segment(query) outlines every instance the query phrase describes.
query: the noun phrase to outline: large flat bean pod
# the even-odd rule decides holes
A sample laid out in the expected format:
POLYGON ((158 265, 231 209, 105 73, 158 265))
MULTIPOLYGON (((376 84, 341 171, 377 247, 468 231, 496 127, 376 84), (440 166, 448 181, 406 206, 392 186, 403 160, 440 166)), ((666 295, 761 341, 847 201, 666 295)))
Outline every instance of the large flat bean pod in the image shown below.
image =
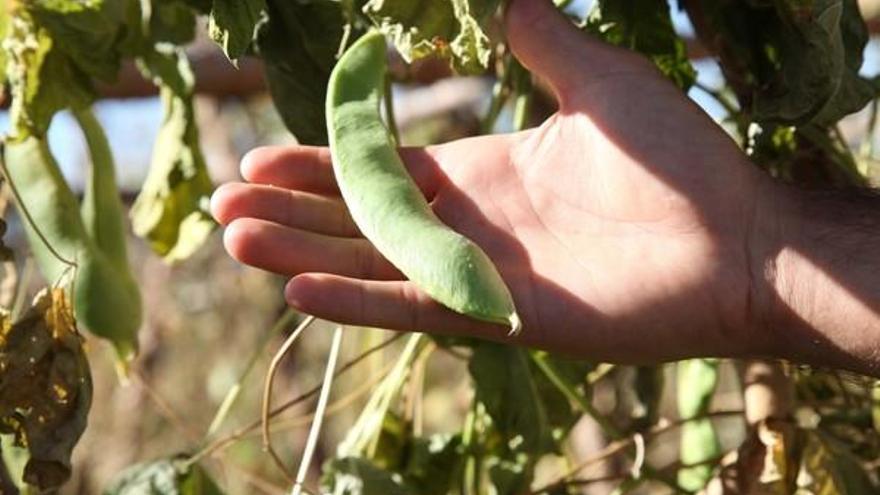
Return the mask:
POLYGON ((476 244, 443 224, 435 215, 415 183, 408 174, 396 150, 389 132, 381 120, 380 106, 386 69, 385 41, 381 34, 373 32, 365 35, 349 48, 338 63, 331 76, 326 107, 330 147, 335 175, 345 202, 360 230, 392 264, 436 301, 460 313, 482 320, 510 325, 512 334, 518 332, 521 326, 509 290, 489 258, 476 244))
POLYGON ((24 222, 31 248, 38 267, 51 284, 73 269, 64 259, 77 264, 74 285, 74 309, 77 320, 92 332, 111 341, 121 359, 130 359, 137 349, 136 334, 141 322, 142 314, 140 295, 135 281, 103 252, 89 234, 80 215, 80 206, 61 174, 58 166, 43 139, 29 137, 20 142, 9 142, 4 147, 5 171, 18 192, 21 204, 39 229, 38 233, 28 221, 24 222), (47 247, 39 233, 52 248, 47 247))

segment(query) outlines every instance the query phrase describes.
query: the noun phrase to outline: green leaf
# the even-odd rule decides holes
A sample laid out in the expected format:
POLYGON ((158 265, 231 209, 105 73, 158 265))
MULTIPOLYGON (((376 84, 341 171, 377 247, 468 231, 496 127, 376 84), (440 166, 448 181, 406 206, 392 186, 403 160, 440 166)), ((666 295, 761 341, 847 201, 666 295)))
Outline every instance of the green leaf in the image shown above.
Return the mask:
POLYGON ((271 95, 285 125, 301 144, 327 145, 325 110, 326 88, 343 35, 343 27, 346 22, 341 3, 328 0, 318 0, 309 2, 302 0, 268 0, 269 21, 258 31, 257 48, 265 63, 266 78, 271 95))
POLYGON ((461 435, 436 434, 426 438, 412 438, 407 448, 405 457, 405 464, 402 468, 402 473, 405 485, 409 488, 410 492, 422 495, 445 495, 449 492, 463 458, 459 451, 461 444, 461 435))
POLYGON ((44 289, 35 298, 33 304, 23 316, 13 324, 6 313, 0 314, 0 434, 14 434, 16 445, 27 448, 28 458, 22 475, 25 482, 44 490, 56 488, 69 478, 71 472, 70 457, 73 449, 85 429, 92 396, 92 387, 88 364, 82 345, 82 339, 77 332, 70 303, 62 289, 44 289))
MULTIPOLYGON (((1 46, 10 29, 9 24, 11 19, 10 8, 7 1, 0 4, 0 44, 1 46)), ((6 84, 7 76, 7 50, 4 48, 0 50, 0 96, 6 91, 2 88, 6 84)))
POLYGON ((126 469, 118 475, 108 488, 104 490, 103 495, 222 495, 222 491, 204 470, 198 465, 186 466, 182 460, 172 458, 134 465, 126 469))
POLYGON ((540 453, 552 450, 552 439, 546 406, 540 395, 538 386, 526 350, 487 342, 482 342, 475 347, 469 363, 469 370, 475 384, 475 399, 484 404, 494 426, 502 435, 511 448, 533 453, 540 453))
POLYGON ((248 50, 254 38, 257 24, 265 13, 266 7, 265 0, 214 0, 209 21, 209 32, 213 40, 218 43, 230 61, 234 62, 248 50))
POLYGON ((39 27, 30 14, 19 7, 10 19, 7 35, 4 41, 4 50, 6 58, 6 77, 11 89, 10 121, 16 138, 22 138, 32 135, 40 136, 44 135, 54 114, 63 108, 85 108, 96 98, 89 78, 71 62, 68 56, 60 51, 46 29, 39 27))
POLYGON ((553 440, 558 444, 568 433, 570 429, 580 417, 582 413, 579 408, 573 407, 572 402, 576 399, 572 395, 578 396, 589 401, 590 390, 587 390, 586 376, 595 367, 590 363, 583 361, 567 359, 540 351, 530 351, 531 358, 530 367, 533 371, 534 379, 538 391, 547 414, 547 421, 550 428, 553 440), (551 372, 557 382, 552 382, 547 375, 547 371, 551 372), (544 366, 547 370, 539 370, 540 366, 544 366))
POLYGON ((75 66, 90 76, 108 83, 114 81, 121 65, 121 55, 117 48, 117 44, 124 35, 125 25, 125 2, 109 0, 96 0, 89 2, 66 0, 38 0, 33 2, 32 12, 37 23, 48 31, 59 50, 67 55, 75 66))
POLYGON ((875 380, 871 389, 871 399, 872 403, 871 410, 872 426, 877 433, 880 433, 880 380, 875 380))
POLYGON ((170 0, 153 0, 151 15, 149 19, 149 37, 152 42, 164 42, 179 45, 187 44, 195 38, 196 30, 196 14, 191 5, 184 1, 170 0))
POLYGON ((510 452, 503 455, 490 455, 483 461, 487 467, 490 481, 497 495, 515 495, 528 492, 534 473, 535 458, 524 452, 510 452))
POLYGON ((664 1, 650 0, 599 0, 587 20, 585 28, 597 34, 610 43, 628 48, 648 56, 662 72, 681 88, 686 90, 695 82, 696 74, 689 60, 683 40, 676 34, 671 20, 668 3, 664 1))
MULTIPOLYGON (((767 90, 761 91, 756 95, 754 105, 754 118, 759 121, 768 121, 803 124, 809 122, 832 122, 866 104, 872 93, 870 85, 860 79, 852 60, 848 63, 846 46, 841 28, 844 17, 844 3, 839 0, 815 0, 807 15, 792 15, 786 19, 775 40, 779 51, 779 71, 767 90)), ((853 39, 850 48, 851 52, 859 45, 864 46, 853 39)), ((850 7, 848 16, 858 16, 857 9, 854 13, 850 7)), ((859 66, 861 61, 860 48, 857 55, 859 66)))
POLYGON ((182 2, 186 4, 191 8, 201 14, 209 14, 213 6, 213 0, 182 0, 182 2))
POLYGON ((184 259, 189 256, 204 242, 215 226, 208 210, 209 199, 213 188, 200 147, 192 100, 193 77, 186 58, 181 51, 157 51, 148 54, 141 59, 141 67, 160 87, 165 116, 155 144, 150 170, 140 193, 131 210, 133 228, 136 234, 147 239, 152 249, 169 262, 184 259))
POLYGON ((810 124, 826 126, 863 107, 874 93, 869 82, 857 75, 862 63, 862 55, 868 36, 856 0, 780 0, 776 2, 737 4, 718 2, 704 2, 709 27, 717 32, 727 52, 722 59, 727 73, 736 75, 731 80, 744 105, 758 122, 800 126, 810 124))
POLYGON ((494 438, 484 443, 494 445, 483 460, 488 472, 490 481, 496 493, 513 495, 527 491, 534 475, 535 464, 543 455, 561 450, 561 443, 581 413, 573 407, 571 394, 586 395, 585 378, 592 365, 580 361, 566 360, 536 351, 531 355, 522 349, 477 340, 468 366, 476 388, 475 400, 483 404, 492 421, 489 436, 494 438))
POLYGON ((478 74, 486 70, 491 54, 491 46, 483 25, 499 4, 499 0, 448 0, 444 1, 426 0, 369 0, 363 10, 385 34, 389 36, 404 59, 409 62, 430 55, 435 55, 450 58, 453 66, 458 72, 478 74))
POLYGON ((324 474, 321 481, 322 488, 321 492, 336 495, 406 495, 411 492, 406 490, 401 481, 400 476, 381 469, 372 464, 366 459, 355 457, 333 459, 324 466, 324 474))

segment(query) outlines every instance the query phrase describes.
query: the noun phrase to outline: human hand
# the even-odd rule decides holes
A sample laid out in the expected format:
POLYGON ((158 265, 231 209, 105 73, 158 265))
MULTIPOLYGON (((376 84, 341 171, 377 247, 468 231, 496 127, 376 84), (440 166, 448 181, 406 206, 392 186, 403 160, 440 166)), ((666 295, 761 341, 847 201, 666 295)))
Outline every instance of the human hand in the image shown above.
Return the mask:
MULTIPOLYGON (((753 332, 759 308, 754 287, 753 238, 761 195, 769 180, 750 163, 729 137, 643 57, 602 43, 578 31, 546 0, 515 0, 509 7, 506 21, 509 42, 516 57, 555 91, 561 109, 538 128, 513 134, 477 137, 426 148, 401 150, 402 157, 441 221, 477 242, 494 261, 511 290, 525 327, 512 341, 594 360, 622 362, 653 362, 692 356, 727 356, 762 353, 762 336, 753 332)), ((241 262, 292 277, 286 289, 287 302, 304 312, 341 323, 509 340, 503 327, 463 317, 438 305, 401 276, 356 230, 338 194, 327 149, 292 146, 257 149, 244 158, 241 171, 248 183, 228 184, 217 190, 212 201, 213 214, 226 228, 224 242, 231 255, 241 262)))

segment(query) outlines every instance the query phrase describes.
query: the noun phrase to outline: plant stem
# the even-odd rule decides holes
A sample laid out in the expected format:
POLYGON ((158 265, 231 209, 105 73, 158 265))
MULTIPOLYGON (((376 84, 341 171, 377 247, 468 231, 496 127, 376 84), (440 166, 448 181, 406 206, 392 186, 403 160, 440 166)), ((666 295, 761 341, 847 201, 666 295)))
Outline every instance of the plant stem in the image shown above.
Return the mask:
POLYGON ((591 402, 562 378, 559 372, 545 353, 531 353, 533 361, 555 387, 573 403, 577 405, 582 412, 590 416, 600 427, 607 436, 614 439, 618 439, 622 437, 621 432, 600 413, 594 407, 591 402))
MULTIPOLYGON (((262 422, 260 418, 223 437, 214 440, 187 459, 185 465, 191 465, 231 445, 250 433, 259 429, 262 422)), ((405 335, 404 333, 398 333, 379 344, 363 352, 350 360, 334 374, 334 379, 344 374, 373 354, 389 346, 405 335)), ((297 405, 317 395, 320 391, 320 384, 288 400, 284 403, 274 408, 269 414, 270 419, 275 417, 292 407, 297 405)))
POLYGON ((424 334, 416 333, 411 334, 394 367, 370 398, 360 416, 338 448, 339 455, 343 457, 354 455, 372 455, 377 447, 379 436, 384 419, 391 402, 405 382, 414 359, 419 355, 424 339, 424 334))
MULTIPOLYGON (((559 372, 544 353, 532 353, 533 360, 551 382, 555 386, 568 398, 574 402, 585 413, 595 420, 608 437, 614 440, 620 440, 624 438, 622 433, 596 410, 589 401, 567 383, 561 376, 559 372)), ((642 476, 638 479, 647 478, 658 481, 677 491, 682 491, 676 482, 665 475, 656 471, 652 466, 645 464, 642 468, 642 476)), ((627 451, 626 456, 633 458, 632 452, 627 451)), ((631 437, 627 441, 627 447, 633 442, 631 437)))
POLYGON ((533 95, 533 86, 530 72, 517 61, 515 59, 511 59, 509 71, 510 70, 513 81, 513 86, 515 95, 513 124, 514 130, 519 131, 523 130, 528 126, 533 95))
POLYGON ((308 472, 321 429, 321 425, 325 414, 330 391, 332 387, 334 373, 341 343, 343 330, 342 326, 337 326, 334 333, 325 371, 323 383, 314 415, 315 417, 309 432, 296 479, 291 491, 291 495, 299 495, 302 490, 302 485, 308 472))
POLYGON ((226 418, 234 403, 240 394, 243 384, 255 366, 266 347, 274 336, 280 333, 284 328, 290 324, 297 314, 294 310, 288 307, 285 311, 270 328, 270 329, 261 336, 260 340, 234 384, 227 392, 216 412, 205 435, 207 439, 215 434, 226 418))
POLYGON ((483 134, 491 134, 493 131, 498 118, 506 102, 509 95, 508 85, 510 76, 509 63, 505 63, 502 68, 502 72, 496 76, 496 81, 493 86, 491 99, 489 108, 481 123, 481 130, 483 134))
POLYGON ((266 375, 263 394, 261 413, 261 417, 263 448, 271 457, 280 470, 291 483, 295 482, 280 457, 272 446, 271 439, 271 434, 269 429, 272 389, 275 377, 278 367, 295 342, 306 328, 312 324, 315 320, 314 316, 309 315, 304 319, 285 341, 279 350, 273 357, 266 375))

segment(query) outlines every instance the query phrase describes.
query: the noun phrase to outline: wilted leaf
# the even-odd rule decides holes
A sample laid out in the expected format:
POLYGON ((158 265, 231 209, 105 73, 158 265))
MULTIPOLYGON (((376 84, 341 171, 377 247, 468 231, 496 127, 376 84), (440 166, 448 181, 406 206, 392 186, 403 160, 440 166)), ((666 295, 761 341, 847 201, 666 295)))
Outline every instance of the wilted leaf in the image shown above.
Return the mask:
POLYGON ((91 380, 87 361, 83 352, 81 339, 76 330, 70 304, 62 289, 46 290, 37 295, 31 308, 14 325, 5 314, 0 319, 0 433, 15 434, 15 443, 28 449, 29 459, 24 470, 24 481, 42 489, 51 489, 65 482, 71 473, 70 459, 71 453, 85 428, 92 395, 91 380))
POLYGON ((800 467, 798 471, 796 484, 798 489, 795 495, 856 495, 876 492, 860 463, 843 445, 837 445, 830 439, 817 432, 807 431, 802 453, 800 467))
POLYGON ((63 108, 83 108, 91 103, 95 96, 89 78, 72 64, 67 55, 60 51, 45 29, 41 28, 24 9, 20 8, 13 11, 3 44, 6 60, 5 74, 11 90, 10 118, 16 139, 32 135, 42 136, 46 131, 54 114, 63 108))
POLYGON ((684 90, 688 89, 695 81, 696 73, 689 60, 683 40, 676 34, 671 20, 668 3, 664 1, 648 0, 599 0, 587 20, 586 28, 597 34, 610 43, 637 51, 649 57, 662 72, 684 90))
POLYGON ((266 7, 266 0, 214 0, 209 21, 209 32, 213 40, 219 44, 230 61, 236 61, 240 56, 244 55, 254 39, 257 24, 265 13, 266 7))
POLYGON ((155 51, 142 58, 142 66, 160 87, 165 116, 155 144, 149 173, 142 189, 131 210, 133 228, 136 234, 147 239, 154 251, 170 262, 187 258, 204 242, 215 226, 208 211, 209 198, 213 188, 200 147, 193 106, 192 95, 193 76, 185 56, 179 51, 160 52, 155 51))
MULTIPOLYGON (((343 27, 346 22, 341 3, 329 0, 306 1, 302 0, 269 0, 268 5, 269 20, 260 30, 257 37, 258 52, 264 60, 267 82, 273 100, 285 125, 301 144, 327 145, 325 110, 326 89, 339 47, 343 37, 343 27)), ((352 42, 357 36, 356 31, 350 38, 352 42)))
POLYGON ((182 459, 161 459, 149 463, 137 464, 126 469, 118 475, 108 488, 104 490, 104 495, 222 495, 222 492, 216 484, 199 465, 186 466, 182 459))
POLYGON ((499 0, 422 0, 418 1, 404 0, 371 0, 363 7, 366 13, 393 42, 404 59, 410 61, 430 55, 437 55, 450 58, 455 69, 463 73, 480 73, 486 69, 491 55, 491 45, 482 25, 496 9, 499 0))
POLYGON ((729 482, 736 492, 759 495, 785 495, 793 492, 793 486, 797 472, 797 460, 792 458, 797 432, 791 425, 776 421, 766 420, 760 422, 750 430, 746 439, 738 449, 736 462, 729 476, 729 482))
POLYGON ((48 31, 59 50, 68 56, 75 66, 89 76, 108 82, 113 82, 120 67, 121 57, 117 44, 123 35, 125 28, 125 2, 110 0, 97 0, 88 2, 68 0, 34 0, 30 5, 36 22, 48 31))

